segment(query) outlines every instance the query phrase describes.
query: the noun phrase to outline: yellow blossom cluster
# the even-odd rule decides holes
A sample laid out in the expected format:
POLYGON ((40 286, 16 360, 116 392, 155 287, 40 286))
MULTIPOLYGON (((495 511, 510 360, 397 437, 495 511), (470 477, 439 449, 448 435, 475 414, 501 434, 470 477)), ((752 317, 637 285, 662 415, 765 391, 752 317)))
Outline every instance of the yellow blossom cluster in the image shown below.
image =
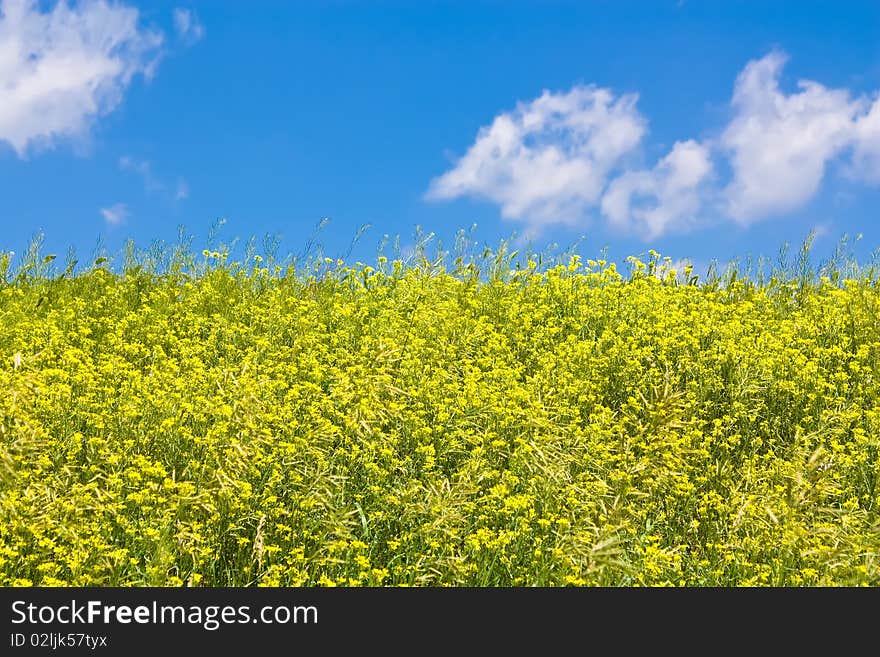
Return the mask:
POLYGON ((572 261, 542 268, 532 259, 517 269, 482 271, 471 264, 379 259, 375 267, 328 260, 307 276, 255 258, 248 265, 227 262, 226 253, 205 252, 206 265, 197 273, 100 266, 66 277, 19 276, 0 285, 0 585, 230 586, 845 585, 880 585, 880 289, 869 279, 784 283, 733 279, 713 286, 636 259, 627 277, 606 261, 572 261))

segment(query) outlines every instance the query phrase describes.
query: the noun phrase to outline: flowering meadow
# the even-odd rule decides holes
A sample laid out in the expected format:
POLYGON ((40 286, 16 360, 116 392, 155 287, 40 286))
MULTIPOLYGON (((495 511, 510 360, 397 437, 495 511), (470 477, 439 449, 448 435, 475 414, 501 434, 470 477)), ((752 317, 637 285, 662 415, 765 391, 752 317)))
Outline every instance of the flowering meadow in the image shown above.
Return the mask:
POLYGON ((17 267, 0 254, 0 585, 205 586, 590 586, 757 586, 880 585, 880 290, 875 272, 841 267, 748 275, 735 268, 701 278, 652 252, 621 264, 572 257, 551 262, 501 249, 472 258, 377 258, 372 266, 321 257, 301 266, 250 253, 237 261, 221 251, 67 265, 33 252, 17 267))

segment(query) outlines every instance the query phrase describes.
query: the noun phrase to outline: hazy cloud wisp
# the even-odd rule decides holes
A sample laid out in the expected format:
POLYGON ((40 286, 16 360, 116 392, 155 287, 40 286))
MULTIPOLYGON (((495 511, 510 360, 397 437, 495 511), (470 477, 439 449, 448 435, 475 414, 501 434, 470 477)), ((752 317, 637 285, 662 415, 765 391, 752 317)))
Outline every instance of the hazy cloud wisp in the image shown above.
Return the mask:
POLYGON ((130 214, 128 207, 122 203, 117 203, 109 207, 100 209, 100 212, 102 216, 109 225, 113 226, 121 224, 127 219, 130 214))
POLYGON ((194 12, 188 9, 182 8, 176 8, 173 12, 173 19, 175 30, 179 38, 188 45, 196 43, 204 37, 205 29, 194 12))
POLYGON ((173 201, 181 201, 189 197, 189 186, 185 178, 179 178, 174 186, 162 181, 155 173, 152 164, 149 160, 143 160, 124 154, 118 161, 119 169, 136 174, 143 180, 144 188, 147 192, 160 194, 173 201))

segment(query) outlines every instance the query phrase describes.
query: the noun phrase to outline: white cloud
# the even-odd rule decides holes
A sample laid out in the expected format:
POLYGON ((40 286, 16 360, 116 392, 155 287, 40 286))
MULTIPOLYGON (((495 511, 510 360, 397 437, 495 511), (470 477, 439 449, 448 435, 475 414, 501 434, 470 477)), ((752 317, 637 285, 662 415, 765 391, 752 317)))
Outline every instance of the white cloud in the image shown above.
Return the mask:
POLYGON ((480 130, 475 142, 451 170, 431 182, 427 197, 433 199, 450 199, 465 196, 484 198, 499 204, 503 217, 522 220, 534 227, 555 223, 578 223, 599 200, 610 172, 638 146, 646 130, 646 123, 635 107, 637 95, 626 95, 616 98, 609 90, 592 86, 576 86, 567 93, 544 92, 539 98, 527 103, 519 103, 514 111, 499 114, 491 125, 480 130))
POLYGON ((109 207, 100 209, 100 213, 108 224, 114 226, 123 223, 130 214, 128 207, 124 204, 118 203, 109 207))
POLYGON ((777 51, 747 63, 735 82, 731 103, 732 117, 714 139, 677 141, 668 154, 649 169, 628 167, 646 131, 646 121, 635 108, 636 95, 630 94, 616 98, 608 89, 578 85, 566 94, 545 92, 541 97, 498 115, 490 126, 481 129, 474 144, 452 169, 430 183, 428 199, 451 199, 466 196, 488 199, 500 206, 502 217, 523 221, 532 234, 549 223, 581 225, 598 214, 614 225, 650 239, 728 219, 744 225, 800 209, 816 196, 831 162, 842 162, 849 179, 880 185, 880 95, 855 97, 847 88, 830 88, 809 80, 799 80, 791 94, 780 89, 780 78, 787 56, 777 51), (717 163, 729 164, 729 175, 720 179, 727 167, 715 168, 717 163))
POLYGON ((747 224, 767 216, 782 214, 803 206, 817 193, 828 163, 852 144, 855 118, 863 108, 863 102, 852 99, 847 89, 830 89, 814 81, 802 80, 797 83, 798 93, 786 94, 779 90, 779 76, 786 59, 785 54, 774 52, 758 60, 749 62, 737 79, 732 100, 735 116, 721 135, 720 147, 730 158, 734 178, 724 191, 727 214, 740 223, 747 224))
POLYGON ((869 111, 858 119, 854 126, 855 138, 855 143, 852 172, 858 177, 875 184, 880 184, 880 97, 877 97, 871 106, 869 111))
POLYGON ((35 145, 51 146, 58 138, 84 136, 96 118, 112 112, 119 104, 134 75, 151 76, 158 61, 162 34, 140 27, 137 9, 104 0, 84 0, 72 6, 62 1, 46 12, 38 0, 0 0, 0 141, 7 141, 21 157, 35 145))
POLYGON ((173 12, 173 18, 175 29, 179 38, 189 45, 191 45, 201 40, 204 36, 204 27, 192 11, 184 8, 175 8, 173 12))
POLYGON ((648 239, 653 239, 674 229, 682 230, 696 224, 701 206, 704 184, 712 173, 712 164, 708 147, 691 140, 683 142, 677 142, 672 149, 652 170, 628 171, 611 182, 601 201, 601 209, 612 225, 635 232, 648 239))

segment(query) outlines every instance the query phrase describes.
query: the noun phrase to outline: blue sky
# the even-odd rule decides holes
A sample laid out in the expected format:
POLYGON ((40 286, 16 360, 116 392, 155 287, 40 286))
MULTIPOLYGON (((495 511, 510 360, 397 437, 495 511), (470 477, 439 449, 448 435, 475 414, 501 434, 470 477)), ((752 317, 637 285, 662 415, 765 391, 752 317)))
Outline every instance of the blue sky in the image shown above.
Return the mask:
POLYGON ((773 256, 783 242, 797 243, 816 228, 818 252, 828 251, 842 234, 862 234, 860 253, 880 247, 880 226, 873 211, 880 202, 880 4, 874 2, 362 2, 84 1, 67 3, 0 0, 0 249, 21 251, 36 232, 45 232, 47 249, 62 252, 70 245, 88 255, 99 238, 112 253, 129 237, 142 247, 157 240, 174 241, 182 223, 201 249, 213 220, 223 217, 222 239, 280 234, 282 251, 299 251, 322 216, 330 219, 319 238, 329 255, 344 253, 361 225, 370 225, 352 255, 369 260, 384 234, 411 244, 416 224, 450 242, 456 230, 476 224, 474 239, 492 246, 513 234, 536 245, 580 243, 579 252, 592 257, 605 246, 614 261, 651 249, 699 263, 761 253, 773 256))

